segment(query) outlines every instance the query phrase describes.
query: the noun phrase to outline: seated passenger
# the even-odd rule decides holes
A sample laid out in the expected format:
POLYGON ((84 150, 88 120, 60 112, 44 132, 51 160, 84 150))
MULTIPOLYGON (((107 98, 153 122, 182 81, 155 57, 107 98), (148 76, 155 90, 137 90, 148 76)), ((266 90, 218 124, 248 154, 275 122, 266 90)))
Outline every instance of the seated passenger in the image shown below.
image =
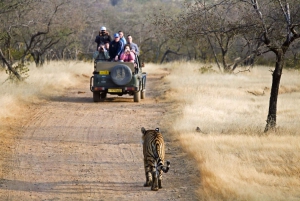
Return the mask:
POLYGON ((120 60, 126 62, 130 62, 134 63, 135 59, 135 56, 133 52, 131 52, 130 47, 129 43, 128 45, 127 43, 124 47, 124 49, 122 53, 121 52, 120 60))
POLYGON ((122 43, 120 40, 119 34, 117 33, 115 33, 114 35, 114 39, 111 43, 110 41, 109 47, 109 51, 110 61, 119 61, 119 57, 121 53, 123 48, 122 43))
POLYGON ((109 53, 107 49, 106 49, 104 44, 102 43, 101 43, 98 49, 99 50, 95 52, 93 57, 94 57, 95 60, 106 61, 110 58, 109 55, 109 53))

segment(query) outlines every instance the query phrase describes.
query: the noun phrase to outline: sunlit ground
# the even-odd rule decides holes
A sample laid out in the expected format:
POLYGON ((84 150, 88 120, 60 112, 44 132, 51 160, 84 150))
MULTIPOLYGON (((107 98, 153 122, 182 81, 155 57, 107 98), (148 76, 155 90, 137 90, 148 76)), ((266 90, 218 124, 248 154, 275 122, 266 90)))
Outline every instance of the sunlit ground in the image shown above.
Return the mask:
MULTIPOLYGON (((201 74, 199 68, 204 65, 189 63, 180 63, 182 64, 165 65, 164 68, 172 68, 171 73, 166 79, 171 84, 171 89, 167 96, 177 102, 179 109, 173 112, 178 113, 171 132, 180 137, 180 141, 198 162, 198 167, 201 174, 201 182, 198 193, 205 200, 300 200, 300 134, 299 130, 300 122, 300 74, 296 71, 284 70, 282 76, 277 115, 277 131, 264 134, 265 121, 267 117, 272 75, 269 67, 255 67, 249 72, 227 75, 215 73, 207 74, 201 74), (201 132, 195 131, 198 126, 201 132)), ((169 116, 175 116, 171 112, 169 116)))
MULTIPOLYGON (((180 139, 185 149, 197 160, 201 175, 198 194, 205 200, 300 200, 300 133, 298 129, 300 125, 300 72, 285 69, 282 76, 280 92, 278 101, 277 122, 277 132, 263 133, 268 110, 271 82, 272 77, 268 67, 255 67, 249 72, 227 75, 216 73, 201 74, 199 70, 203 65, 195 63, 173 63, 161 65, 146 64, 145 71, 156 75, 166 69, 171 73, 162 80, 170 85, 170 89, 164 93, 169 102, 174 102, 175 106, 163 118, 171 122, 170 132, 180 139), (201 132, 196 132, 197 127, 201 128, 201 132)), ((93 63, 71 62, 53 62, 37 70, 34 65, 30 66, 30 77, 18 85, 7 82, 3 83, 7 77, 4 71, 0 71, 0 121, 0 128, 5 119, 17 117, 28 105, 38 103, 54 95, 63 94, 66 88, 74 86, 80 82, 80 75, 90 76, 93 69, 93 63)))

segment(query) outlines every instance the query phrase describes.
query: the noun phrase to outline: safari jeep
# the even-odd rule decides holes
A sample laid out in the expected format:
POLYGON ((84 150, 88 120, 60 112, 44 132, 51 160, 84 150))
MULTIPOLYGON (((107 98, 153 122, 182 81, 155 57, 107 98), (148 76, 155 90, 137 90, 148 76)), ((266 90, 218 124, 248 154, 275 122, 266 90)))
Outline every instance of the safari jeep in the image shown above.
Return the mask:
POLYGON ((145 98, 146 73, 142 71, 143 63, 142 66, 137 56, 136 63, 122 62, 111 62, 95 60, 94 63, 94 70, 93 75, 90 79, 90 89, 93 93, 93 101, 96 102, 103 101, 107 96, 109 94, 121 96, 127 94, 133 97, 134 102, 139 102, 140 100, 145 98))

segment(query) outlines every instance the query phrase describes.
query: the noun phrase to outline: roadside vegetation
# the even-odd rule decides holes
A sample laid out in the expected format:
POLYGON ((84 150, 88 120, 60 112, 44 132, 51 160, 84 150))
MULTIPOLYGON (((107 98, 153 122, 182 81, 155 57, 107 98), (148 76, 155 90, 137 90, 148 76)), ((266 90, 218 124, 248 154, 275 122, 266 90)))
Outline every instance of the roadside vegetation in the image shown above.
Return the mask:
MULTIPOLYGON (((68 87, 75 86, 79 81, 80 77, 86 76, 89 82, 89 75, 93 68, 93 63, 77 62, 71 62, 53 62, 43 68, 36 68, 33 63, 27 67, 31 70, 31 75, 23 82, 18 84, 12 83, 8 79, 5 71, 0 71, 0 92, 1 90, 0 103, 1 107, 0 114, 0 119, 4 118, 14 118, 21 114, 23 109, 27 107, 26 105, 37 104, 44 99, 48 99, 52 96, 61 95, 64 90, 68 87)), ((0 126, 6 122, 4 120, 0 121, 0 126)), ((89 84, 87 81, 87 87, 89 84)))
MULTIPOLYGON (((170 90, 166 96, 175 102, 178 108, 169 113, 167 119, 175 118, 172 128, 169 132, 178 138, 188 152, 197 160, 201 178, 198 194, 204 200, 298 200, 300 193, 300 168, 299 164, 300 158, 300 148, 299 144, 300 138, 299 128, 300 124, 299 118, 300 114, 300 94, 299 71, 291 70, 284 71, 284 75, 279 92, 278 125, 276 131, 265 134, 263 128, 264 123, 266 119, 265 114, 268 109, 267 103, 269 98, 270 90, 269 86, 271 81, 269 67, 256 66, 249 72, 226 75, 213 72, 202 74, 201 69, 207 65, 196 63, 178 63, 164 66, 172 72, 165 79, 170 85, 170 90)), ((213 69, 218 68, 213 65, 213 69)))

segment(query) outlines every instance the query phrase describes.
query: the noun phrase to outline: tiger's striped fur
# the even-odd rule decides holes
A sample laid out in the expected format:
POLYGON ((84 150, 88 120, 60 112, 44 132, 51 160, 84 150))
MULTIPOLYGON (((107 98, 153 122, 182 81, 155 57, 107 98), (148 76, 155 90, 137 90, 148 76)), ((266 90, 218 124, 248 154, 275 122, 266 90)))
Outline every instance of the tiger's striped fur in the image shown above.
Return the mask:
POLYGON ((167 173, 170 167, 170 163, 171 162, 167 161, 167 166, 164 166, 165 149, 164 140, 162 135, 159 131, 159 127, 154 130, 147 130, 143 127, 142 126, 141 131, 143 135, 142 138, 143 144, 144 166, 145 170, 146 182, 144 185, 145 187, 150 186, 151 186, 151 190, 157 191, 160 188, 162 188, 162 172, 167 173))

